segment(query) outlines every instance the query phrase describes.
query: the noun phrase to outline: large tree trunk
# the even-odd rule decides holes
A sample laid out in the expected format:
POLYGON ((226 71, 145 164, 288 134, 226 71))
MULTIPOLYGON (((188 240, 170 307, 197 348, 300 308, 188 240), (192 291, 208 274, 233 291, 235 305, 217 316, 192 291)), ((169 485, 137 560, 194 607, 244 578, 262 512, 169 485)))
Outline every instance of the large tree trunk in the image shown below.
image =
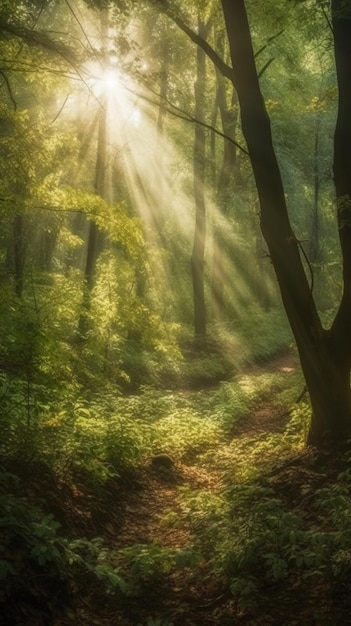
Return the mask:
MULTIPOLYGON (((300 246, 291 228, 280 172, 272 140, 270 122, 260 90, 244 0, 221 0, 229 39, 235 85, 239 99, 243 132, 247 143, 259 197, 262 232, 267 244, 280 289, 283 302, 296 342, 311 401, 313 416, 308 442, 321 446, 326 437, 331 437, 340 441, 351 432, 351 400, 349 375, 350 365, 350 331, 346 327, 346 320, 351 318, 351 257, 351 229, 347 227, 340 233, 344 254, 344 269, 345 288, 342 304, 335 323, 330 332, 323 330, 300 255, 300 246), (347 333, 347 348, 344 344, 343 335, 347 333)), ((351 43, 350 19, 345 19, 340 31, 335 30, 334 35, 341 45, 336 45, 339 84, 344 81, 343 94, 350 110, 350 99, 351 82, 349 74, 351 67, 348 57, 351 43)), ((336 157, 334 165, 340 177, 338 196, 350 198, 350 190, 346 183, 346 172, 341 176, 339 169, 346 159, 350 173, 350 134, 345 142, 345 101, 343 107, 338 120, 336 135, 336 157), (339 149, 344 158, 337 154, 339 149)), ((334 0, 334 5, 344 5, 343 0, 334 0)), ((351 119, 347 125, 349 133, 351 119)), ((351 7, 351 0, 346 3, 351 7)))
POLYGON ((350 322, 351 308, 351 0, 332 0, 332 15, 334 39, 334 44, 339 96, 338 112, 334 140, 334 161, 333 166, 337 205, 339 232, 343 263, 343 293, 339 310, 333 325, 333 335, 338 336, 343 346, 343 351, 348 362, 351 366, 351 326, 350 322))
MULTIPOLYGON (((88 315, 91 305, 91 294, 94 284, 97 255, 99 231, 98 227, 94 220, 90 219, 89 221, 87 247, 84 274, 83 296, 82 309, 78 325, 80 338, 85 339, 89 327, 88 315)), ((103 103, 99 112, 99 122, 97 144, 97 152, 94 189, 97 194, 104 198, 105 194, 106 162, 106 103, 103 103)))
MULTIPOLYGON (((99 230, 95 220, 89 219, 88 236, 84 274, 83 296, 82 309, 78 325, 78 332, 80 339, 85 340, 89 328, 89 313, 91 305, 91 294, 94 284, 98 245, 99 230)), ((94 189, 95 193, 106 200, 106 176, 107 154, 107 108, 108 104, 106 94, 103 93, 99 102, 98 118, 97 147, 95 172, 94 189)), ((102 41, 102 52, 106 55, 105 45, 105 41, 108 31, 108 7, 103 6, 100 11, 100 21, 102 41)))
MULTIPOLYGON (((200 124, 196 124, 195 129, 194 152, 194 187, 195 209, 195 227, 193 247, 191 259, 192 280, 193 284, 194 318, 195 338, 204 338, 206 334, 206 315, 204 281, 204 264, 206 229, 206 215, 204 182, 205 178, 205 156, 206 134, 205 128, 200 124)), ((206 67, 206 56, 203 50, 199 46, 197 49, 197 74, 195 86, 195 118, 202 122, 204 117, 204 106, 206 67)), ((199 34, 205 38, 207 30, 206 26, 199 18, 199 34)))
MULTIPOLYGON (((91 326, 89 318, 89 314, 91 307, 91 298, 94 285, 96 264, 98 252, 98 244, 100 231, 94 219, 90 219, 88 223, 88 234, 84 272, 83 295, 82 307, 78 325, 78 335, 80 340, 84 341, 91 326)), ((101 197, 106 199, 106 172, 107 150, 107 100, 104 96, 99 104, 98 119, 97 152, 96 159, 94 189, 95 193, 101 197)))
POLYGON ((319 118, 316 125, 314 147, 314 161, 313 172, 314 176, 313 195, 313 208, 310 244, 309 256, 311 264, 316 264, 320 263, 321 257, 320 228, 320 209, 319 205, 320 201, 320 183, 321 183, 319 171, 319 145, 320 141, 319 118))
MULTIPOLYGON (((105 97, 100 105, 99 116, 98 134, 97 141, 97 149, 95 173, 94 190, 96 194, 103 198, 106 198, 106 173, 107 139, 107 103, 105 97)), ((89 293, 93 287, 97 253, 98 229, 95 221, 92 218, 89 222, 89 227, 86 262, 85 269, 85 280, 89 293)))
MULTIPOLYGON (((233 142, 223 139, 223 157, 217 185, 217 206, 219 215, 215 218, 213 238, 213 257, 212 290, 213 310, 214 316, 218 321, 222 318, 225 304, 224 297, 225 274, 224 265, 226 234, 225 229, 227 221, 229 198, 237 176, 237 159, 236 146, 233 142)), ((216 76, 217 86, 216 101, 220 114, 223 134, 235 141, 238 118, 238 113, 236 105, 237 95, 233 87, 231 101, 228 107, 225 78, 216 66, 216 76)), ((219 32, 216 48, 224 59, 225 54, 223 32, 219 32)))

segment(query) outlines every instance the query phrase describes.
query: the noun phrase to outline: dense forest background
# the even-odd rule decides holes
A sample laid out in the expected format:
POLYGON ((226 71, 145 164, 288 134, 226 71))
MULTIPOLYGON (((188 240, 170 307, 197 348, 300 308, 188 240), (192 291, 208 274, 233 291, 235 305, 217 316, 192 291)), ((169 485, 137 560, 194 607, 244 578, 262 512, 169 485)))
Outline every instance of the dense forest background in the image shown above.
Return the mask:
MULTIPOLYGON (((2 21, 8 19, 2 40, 2 234, 1 251, 2 267, 3 371, 22 373, 30 385, 46 376, 51 395, 69 380, 70 385, 96 380, 126 388, 156 382, 168 386, 178 382, 181 347, 206 334, 215 341, 238 342, 236 361, 273 352, 288 340, 268 253, 259 228, 257 195, 240 127, 233 87, 175 23, 156 6, 119 4, 108 9, 62 3, 5 6, 2 10, 2 21)), ((306 16, 307 8, 286 3, 268 10, 253 30, 256 57, 272 125, 294 229, 304 251, 320 310, 326 320, 332 318, 341 289, 340 263, 333 204, 332 145, 337 95, 331 36, 322 9, 306 16)), ((204 3, 190 19, 203 22, 212 45, 221 46, 226 59, 223 19, 216 3, 204 3)), ((253 17, 261 11, 253 2, 253 17)), ((202 374, 212 376, 207 363, 202 374)))
POLYGON ((177 1, 3 0, 0 9, 0 415, 0 545, 0 603, 6 624, 148 624, 347 624, 351 545, 348 452, 319 444, 334 430, 344 443, 351 423, 347 319, 348 272, 345 250, 348 234, 349 189, 338 185, 335 132, 342 117, 340 92, 351 71, 350 43, 345 53, 350 67, 342 76, 334 59, 340 21, 351 33, 351 3, 318 0, 262 2, 177 1), (235 61, 236 39, 230 28, 242 7, 248 12, 255 74, 269 120, 291 226, 279 252, 279 234, 285 227, 277 212, 268 220, 257 165, 262 126, 255 88, 246 89, 235 61), (292 288, 286 270, 293 244, 308 286, 298 276, 292 288), (292 602, 297 614, 285 614, 292 602), (305 448, 306 440, 322 449, 305 448), (185 589, 196 589, 190 600, 185 589), (160 601, 159 588, 169 604, 160 601))

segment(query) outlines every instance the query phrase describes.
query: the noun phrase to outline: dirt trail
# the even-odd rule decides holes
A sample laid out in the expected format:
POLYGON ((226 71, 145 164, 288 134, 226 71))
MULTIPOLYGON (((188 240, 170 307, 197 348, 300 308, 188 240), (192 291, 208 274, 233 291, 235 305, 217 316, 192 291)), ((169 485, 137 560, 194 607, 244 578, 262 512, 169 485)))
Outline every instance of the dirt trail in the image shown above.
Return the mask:
POLYGON ((179 486, 186 485, 193 490, 202 489, 213 491, 220 487, 220 473, 214 469, 210 470, 193 465, 187 465, 183 463, 177 463, 171 471, 156 470, 149 464, 145 465, 143 473, 141 488, 129 494, 125 509, 123 526, 115 540, 115 547, 124 547, 138 543, 147 544, 156 540, 170 548, 182 548, 191 540, 191 533, 184 524, 179 528, 174 528, 162 523, 162 519, 166 513, 170 511, 181 516, 182 512, 178 500, 178 494, 179 486))
MULTIPOLYGON (((122 501, 111 508, 110 520, 103 523, 104 542, 112 551, 141 544, 148 545, 156 541, 166 548, 175 549, 192 545, 194 537, 184 517, 178 498, 180 487, 188 487, 191 491, 204 490, 215 492, 223 486, 221 469, 210 465, 202 466, 196 458, 187 462, 176 462, 171 472, 157 470, 147 461, 136 479, 132 479, 124 487, 122 501), (173 526, 161 521, 169 511, 179 516, 180 524, 173 526)), ((98 590, 91 590, 84 600, 78 596, 74 609, 58 626, 91 626, 95 624, 102 626, 147 626, 151 624, 163 626, 203 626, 233 624, 237 623, 237 614, 233 599, 225 596, 225 592, 206 565, 201 563, 198 569, 180 570, 165 576, 159 588, 154 586, 139 599, 111 599, 111 605, 100 606, 100 596, 98 590), (171 621, 161 616, 172 615, 171 621)), ((233 438, 252 437, 254 446, 259 437, 270 431, 278 431, 284 428, 287 416, 267 403, 257 406, 250 416, 239 424, 233 438)), ((287 377, 298 367, 297 359, 290 355, 284 355, 267 364, 253 367, 242 376, 277 372, 287 377)))
MULTIPOLYGON (((171 472, 156 471, 150 464, 145 464, 141 488, 142 489, 129 493, 125 511, 124 523, 117 538, 117 546, 132 545, 136 543, 148 543, 154 540, 158 540, 168 547, 181 547, 190 541, 189 531, 185 528, 170 528, 160 523, 167 510, 182 514, 178 501, 178 491, 180 485, 187 485, 191 490, 204 489, 210 491, 215 491, 221 488, 222 473, 215 467, 200 467, 196 460, 191 463, 177 463, 171 472)), ((257 443, 257 437, 268 432, 283 430, 289 413, 275 409, 270 404, 266 403, 258 406, 233 432, 233 438, 252 437, 257 443)), ((289 354, 280 356, 269 363, 262 366, 253 366, 245 375, 258 375, 276 372, 288 376, 298 368, 298 362, 295 356, 289 354)))
MULTIPOLYGON (((278 432, 283 430, 289 416, 289 409, 280 409, 272 406, 272 403, 266 401, 257 405, 257 406, 244 421, 240 422, 233 432, 233 436, 237 437, 253 437, 257 438, 258 435, 269 432, 278 432)), ((269 373, 274 373, 282 375, 288 380, 290 375, 296 371, 300 366, 297 356, 291 353, 278 356, 278 357, 263 366, 255 366, 246 372, 244 376, 250 375, 251 377, 258 376, 269 373)))

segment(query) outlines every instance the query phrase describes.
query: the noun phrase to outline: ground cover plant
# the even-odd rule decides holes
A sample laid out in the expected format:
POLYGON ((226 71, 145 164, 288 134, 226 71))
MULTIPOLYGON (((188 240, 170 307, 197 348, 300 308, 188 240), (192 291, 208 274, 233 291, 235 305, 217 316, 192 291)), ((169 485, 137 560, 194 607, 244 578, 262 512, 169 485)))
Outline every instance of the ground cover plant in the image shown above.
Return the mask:
POLYGON ((30 622, 64 624, 112 623, 133 624, 212 624, 239 623, 296 623, 297 619, 318 624, 344 623, 348 608, 351 537, 349 530, 351 512, 349 459, 346 451, 343 460, 305 448, 309 408, 296 358, 290 350, 262 365, 248 365, 232 379, 202 390, 158 390, 146 386, 136 395, 116 397, 107 393, 88 402, 62 400, 60 406, 41 407, 42 416, 26 435, 26 457, 18 458, 20 424, 3 442, 1 479, 2 607, 8 623, 30 622), (172 460, 169 464, 152 464, 157 454, 172 460), (88 594, 81 599, 83 587, 88 594))

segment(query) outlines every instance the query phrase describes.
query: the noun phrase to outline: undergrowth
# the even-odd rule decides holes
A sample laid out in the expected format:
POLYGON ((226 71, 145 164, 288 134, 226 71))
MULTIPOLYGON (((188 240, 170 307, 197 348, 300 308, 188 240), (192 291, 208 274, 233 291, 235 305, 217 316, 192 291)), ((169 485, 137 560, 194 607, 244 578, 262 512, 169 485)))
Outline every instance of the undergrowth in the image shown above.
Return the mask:
MULTIPOLYGON (((3 466, 0 471, 1 543, 0 577, 2 584, 0 602, 5 610, 16 600, 29 610, 55 614, 68 600, 73 579, 78 576, 96 580, 105 593, 130 598, 152 597, 173 574, 181 569, 195 576, 200 567, 204 581, 215 578, 223 590, 234 599, 237 615, 258 615, 272 589, 286 594, 286 588, 307 595, 306 586, 310 583, 325 590, 324 599, 329 608, 348 592, 351 575, 351 459, 345 459, 345 469, 336 480, 324 485, 315 471, 291 479, 299 494, 292 495, 290 482, 280 477, 280 468, 303 449, 310 417, 308 403, 295 403, 304 385, 298 370, 282 374, 254 369, 210 389, 195 391, 161 391, 145 385, 137 395, 121 396, 107 391, 84 400, 75 386, 65 397, 56 396, 49 404, 43 390, 25 381, 17 386, 5 376, 1 377, 3 405, 7 410, 15 397, 16 407, 2 413, 3 434, 0 452, 3 466), (118 550, 107 549, 102 538, 69 537, 49 510, 19 493, 17 476, 7 470, 7 462, 20 454, 30 473, 31 464, 39 460, 63 481, 73 482, 78 472, 84 470, 87 482, 98 490, 110 481, 120 481, 128 467, 142 473, 152 455, 161 452, 171 455, 177 465, 195 464, 208 472, 214 468, 222 475, 222 488, 218 490, 192 489, 183 485, 178 487, 178 509, 166 512, 160 523, 167 528, 186 526, 190 539, 183 549, 170 548, 154 540, 147 544, 136 543, 118 550), (250 434, 250 415, 268 400, 271 412, 282 415, 279 428, 270 431, 266 422, 250 434), (39 577, 45 581, 34 595, 31 581, 39 577)), ((317 610, 311 610, 317 623, 323 624, 317 610)), ((313 593, 306 603, 313 601, 313 593)))

